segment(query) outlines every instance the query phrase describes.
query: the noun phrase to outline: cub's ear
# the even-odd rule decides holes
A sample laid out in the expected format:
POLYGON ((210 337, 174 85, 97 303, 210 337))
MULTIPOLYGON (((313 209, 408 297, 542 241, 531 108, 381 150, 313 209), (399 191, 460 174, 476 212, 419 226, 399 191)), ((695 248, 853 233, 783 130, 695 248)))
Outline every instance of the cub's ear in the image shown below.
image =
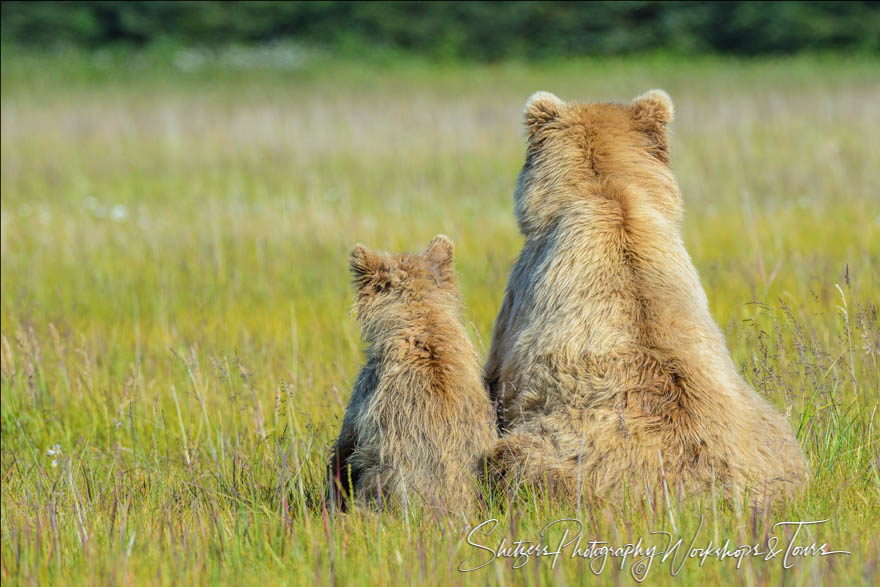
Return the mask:
POLYGON ((377 254, 370 250, 362 244, 358 243, 352 250, 350 254, 350 268, 356 284, 359 286, 367 279, 378 271, 380 266, 380 261, 377 254))
POLYGON ((658 89, 648 91, 632 101, 631 109, 636 128, 647 136, 652 142, 652 152, 664 162, 668 163, 668 150, 669 146, 668 131, 668 124, 673 120, 674 110, 671 98, 665 91, 658 89))
POLYGON ((452 278, 453 274, 453 269, 454 247, 453 242, 446 236, 441 234, 434 237, 425 250, 424 255, 428 260, 432 270, 439 282, 445 282, 452 278))
POLYGON ((527 101, 523 110, 527 129, 530 136, 534 135, 542 126, 559 116, 562 109, 565 105, 563 101, 551 93, 544 91, 538 91, 531 96, 527 101))

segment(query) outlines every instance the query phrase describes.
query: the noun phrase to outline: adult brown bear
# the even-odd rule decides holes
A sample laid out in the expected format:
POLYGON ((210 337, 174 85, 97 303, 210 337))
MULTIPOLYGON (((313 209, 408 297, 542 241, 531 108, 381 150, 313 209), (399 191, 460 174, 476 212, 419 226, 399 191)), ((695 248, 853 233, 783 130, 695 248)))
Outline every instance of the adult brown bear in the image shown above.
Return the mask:
POLYGON ((669 165, 668 127, 674 110, 668 94, 654 89, 626 105, 607 103, 569 104, 546 92, 536 92, 524 106, 529 145, 515 195, 515 212, 525 243, 511 275, 496 324, 485 370, 491 395, 499 405, 498 416, 503 436, 493 453, 494 469, 503 479, 543 485, 575 495, 636 496, 662 491, 663 482, 673 495, 697 493, 713 485, 737 499, 747 490, 754 502, 792 493, 804 482, 807 464, 790 424, 743 380, 732 361, 723 336, 710 314, 706 297, 681 238, 682 199, 669 165))

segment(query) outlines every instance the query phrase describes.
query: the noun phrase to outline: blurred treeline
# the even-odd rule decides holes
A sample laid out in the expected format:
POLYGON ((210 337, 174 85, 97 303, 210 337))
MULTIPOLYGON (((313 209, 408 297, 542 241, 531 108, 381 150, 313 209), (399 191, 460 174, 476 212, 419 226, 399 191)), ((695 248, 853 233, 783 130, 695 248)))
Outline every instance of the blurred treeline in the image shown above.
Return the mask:
POLYGON ((94 2, 2 2, 2 40, 5 47, 51 48, 61 46, 95 48, 110 45, 148 45, 163 43, 185 46, 215 46, 288 41, 344 53, 381 49, 445 58, 487 60, 506 58, 544 58, 657 51, 687 54, 709 53, 751 55, 817 51, 880 52, 880 2, 662 2, 654 1, 618 2, 191 2, 100 1, 94 2))

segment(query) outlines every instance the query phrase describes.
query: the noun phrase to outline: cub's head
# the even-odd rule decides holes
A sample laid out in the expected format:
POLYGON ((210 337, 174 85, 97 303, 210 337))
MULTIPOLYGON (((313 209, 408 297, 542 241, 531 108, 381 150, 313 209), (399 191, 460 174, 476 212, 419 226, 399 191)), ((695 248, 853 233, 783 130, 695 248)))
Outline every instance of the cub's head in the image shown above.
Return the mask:
POLYGON ((568 210, 583 204, 584 198, 604 198, 621 200, 627 190, 630 205, 635 200, 648 205, 673 218, 681 215, 681 203, 678 189, 669 167, 669 137, 668 126, 673 117, 673 102, 663 90, 652 90, 638 97, 629 104, 601 103, 567 103, 547 92, 537 92, 525 103, 524 112, 528 143, 525 163, 521 171, 515 196, 517 217, 522 231, 527 235, 549 227, 568 210))
POLYGON ((373 251, 361 244, 355 245, 350 256, 350 266, 356 291, 356 305, 359 318, 365 328, 365 338, 370 339, 371 330, 398 325, 414 316, 421 310, 439 307, 456 307, 459 299, 453 264, 454 246, 451 240, 444 235, 437 235, 422 253, 414 254, 390 254, 373 251))

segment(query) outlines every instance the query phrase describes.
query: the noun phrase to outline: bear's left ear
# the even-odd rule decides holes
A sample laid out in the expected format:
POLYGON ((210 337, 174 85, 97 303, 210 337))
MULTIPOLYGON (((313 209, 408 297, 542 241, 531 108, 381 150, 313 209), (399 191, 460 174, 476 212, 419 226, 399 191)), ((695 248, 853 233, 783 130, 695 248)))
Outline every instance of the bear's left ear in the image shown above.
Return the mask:
POLYGON ((668 163, 668 125, 673 120, 674 110, 671 98, 665 91, 658 89, 649 91, 633 100, 630 108, 636 128, 650 138, 655 146, 652 150, 661 160, 668 163))
POLYGON ((452 241, 446 236, 441 234, 434 237, 425 250, 424 255, 429 262, 433 272, 441 283, 447 281, 452 277, 453 273, 454 246, 452 241))
POLYGON ((527 129, 530 137, 536 133, 541 127, 559 116, 562 109, 565 105, 563 101, 550 92, 542 91, 538 91, 531 96, 527 101, 523 110, 527 129))
POLYGON ((365 283, 379 270, 380 262, 378 255, 359 242, 352 250, 350 254, 350 268, 355 284, 358 289, 365 283))

